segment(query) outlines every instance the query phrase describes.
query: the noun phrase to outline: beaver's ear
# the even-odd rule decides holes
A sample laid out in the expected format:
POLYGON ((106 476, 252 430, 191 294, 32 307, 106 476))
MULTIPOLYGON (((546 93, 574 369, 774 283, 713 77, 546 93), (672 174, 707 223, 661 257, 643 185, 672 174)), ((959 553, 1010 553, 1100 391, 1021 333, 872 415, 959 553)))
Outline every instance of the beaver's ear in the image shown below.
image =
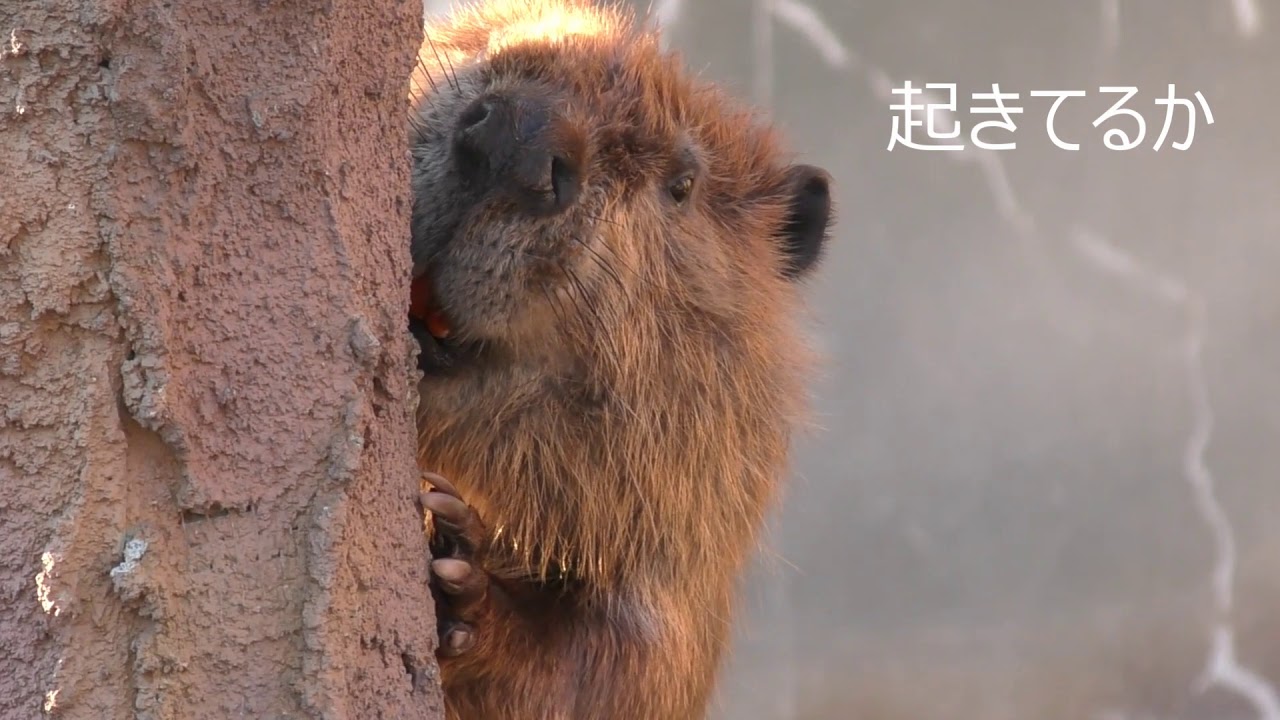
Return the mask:
POLYGON ((828 233, 833 217, 830 189, 831 178, 829 173, 820 167, 808 165, 793 165, 787 171, 786 191, 789 199, 788 217, 779 239, 787 262, 784 269, 785 278, 792 280, 801 278, 815 267, 821 258, 828 239, 828 233))

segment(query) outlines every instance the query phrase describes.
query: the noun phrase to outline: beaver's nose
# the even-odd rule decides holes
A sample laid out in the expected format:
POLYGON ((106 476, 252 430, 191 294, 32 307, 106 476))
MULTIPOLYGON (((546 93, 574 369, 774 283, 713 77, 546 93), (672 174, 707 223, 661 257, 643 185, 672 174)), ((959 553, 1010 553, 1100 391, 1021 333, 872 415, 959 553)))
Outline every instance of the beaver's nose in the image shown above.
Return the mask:
POLYGON ((553 214, 567 209, 576 200, 581 187, 580 154, 563 139, 564 134, 558 126, 563 120, 554 116, 549 103, 540 99, 487 95, 476 100, 460 114, 455 136, 455 159, 458 171, 467 182, 483 192, 497 191, 512 194, 531 211, 540 214, 553 214))

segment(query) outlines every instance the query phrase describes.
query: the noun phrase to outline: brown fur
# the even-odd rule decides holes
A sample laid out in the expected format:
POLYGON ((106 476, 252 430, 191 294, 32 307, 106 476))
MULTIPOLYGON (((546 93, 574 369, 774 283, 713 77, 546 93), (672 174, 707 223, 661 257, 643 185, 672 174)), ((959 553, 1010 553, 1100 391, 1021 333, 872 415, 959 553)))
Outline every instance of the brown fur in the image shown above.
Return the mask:
MULTIPOLYGON (((703 717, 731 630, 735 588, 785 471, 793 424, 802 416, 811 357, 798 327, 802 304, 778 240, 791 205, 789 165, 776 135, 715 88, 696 81, 622 10, 583 3, 536 1, 485 3, 430 26, 413 83, 413 144, 418 148, 452 108, 450 97, 519 76, 555 87, 562 141, 584 149, 582 198, 564 216, 534 221, 518 215, 499 198, 482 200, 458 222, 457 268, 486 263, 487 273, 442 275, 434 283, 462 341, 476 342, 492 354, 478 369, 423 380, 419 413, 421 465, 448 478, 490 529, 483 567, 509 601, 491 603, 469 653, 441 660, 450 719, 676 720, 703 717), (659 191, 674 155, 687 141, 703 166, 687 211, 671 211, 659 191), (514 238, 539 251, 521 265, 494 259, 492 245, 514 238)), ((421 151, 414 190, 423 203, 449 203, 428 188, 437 158, 421 151)), ((433 263, 414 247, 418 273, 433 263)))

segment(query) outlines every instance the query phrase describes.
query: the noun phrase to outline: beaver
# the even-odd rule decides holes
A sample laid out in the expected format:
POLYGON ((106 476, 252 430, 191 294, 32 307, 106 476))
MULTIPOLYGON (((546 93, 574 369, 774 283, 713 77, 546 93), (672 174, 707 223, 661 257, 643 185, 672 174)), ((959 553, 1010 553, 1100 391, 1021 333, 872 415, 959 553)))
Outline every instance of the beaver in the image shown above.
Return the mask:
POLYGON ((807 409, 807 379, 815 363, 801 328, 803 280, 820 264, 834 219, 828 171, 790 159, 776 129, 713 84, 698 80, 659 41, 658 30, 621 7, 571 0, 490 0, 427 23, 418 67, 411 80, 413 294, 409 326, 420 347, 419 455, 440 635, 438 660, 450 720, 676 720, 704 717, 729 640, 736 588, 781 485, 794 429, 807 409))

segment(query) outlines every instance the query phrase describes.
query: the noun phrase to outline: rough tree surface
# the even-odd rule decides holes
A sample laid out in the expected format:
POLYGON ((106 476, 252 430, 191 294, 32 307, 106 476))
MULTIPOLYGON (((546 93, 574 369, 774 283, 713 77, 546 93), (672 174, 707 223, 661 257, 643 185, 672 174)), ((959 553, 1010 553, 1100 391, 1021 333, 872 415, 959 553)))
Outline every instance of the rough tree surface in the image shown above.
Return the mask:
POLYGON ((408 158, 404 147, 407 80, 421 31, 421 0, 339 0, 285 3, 268 0, 5 0, 0 3, 0 718, 376 718, 439 718, 427 551, 416 500, 411 351, 405 324, 408 299, 408 158))

